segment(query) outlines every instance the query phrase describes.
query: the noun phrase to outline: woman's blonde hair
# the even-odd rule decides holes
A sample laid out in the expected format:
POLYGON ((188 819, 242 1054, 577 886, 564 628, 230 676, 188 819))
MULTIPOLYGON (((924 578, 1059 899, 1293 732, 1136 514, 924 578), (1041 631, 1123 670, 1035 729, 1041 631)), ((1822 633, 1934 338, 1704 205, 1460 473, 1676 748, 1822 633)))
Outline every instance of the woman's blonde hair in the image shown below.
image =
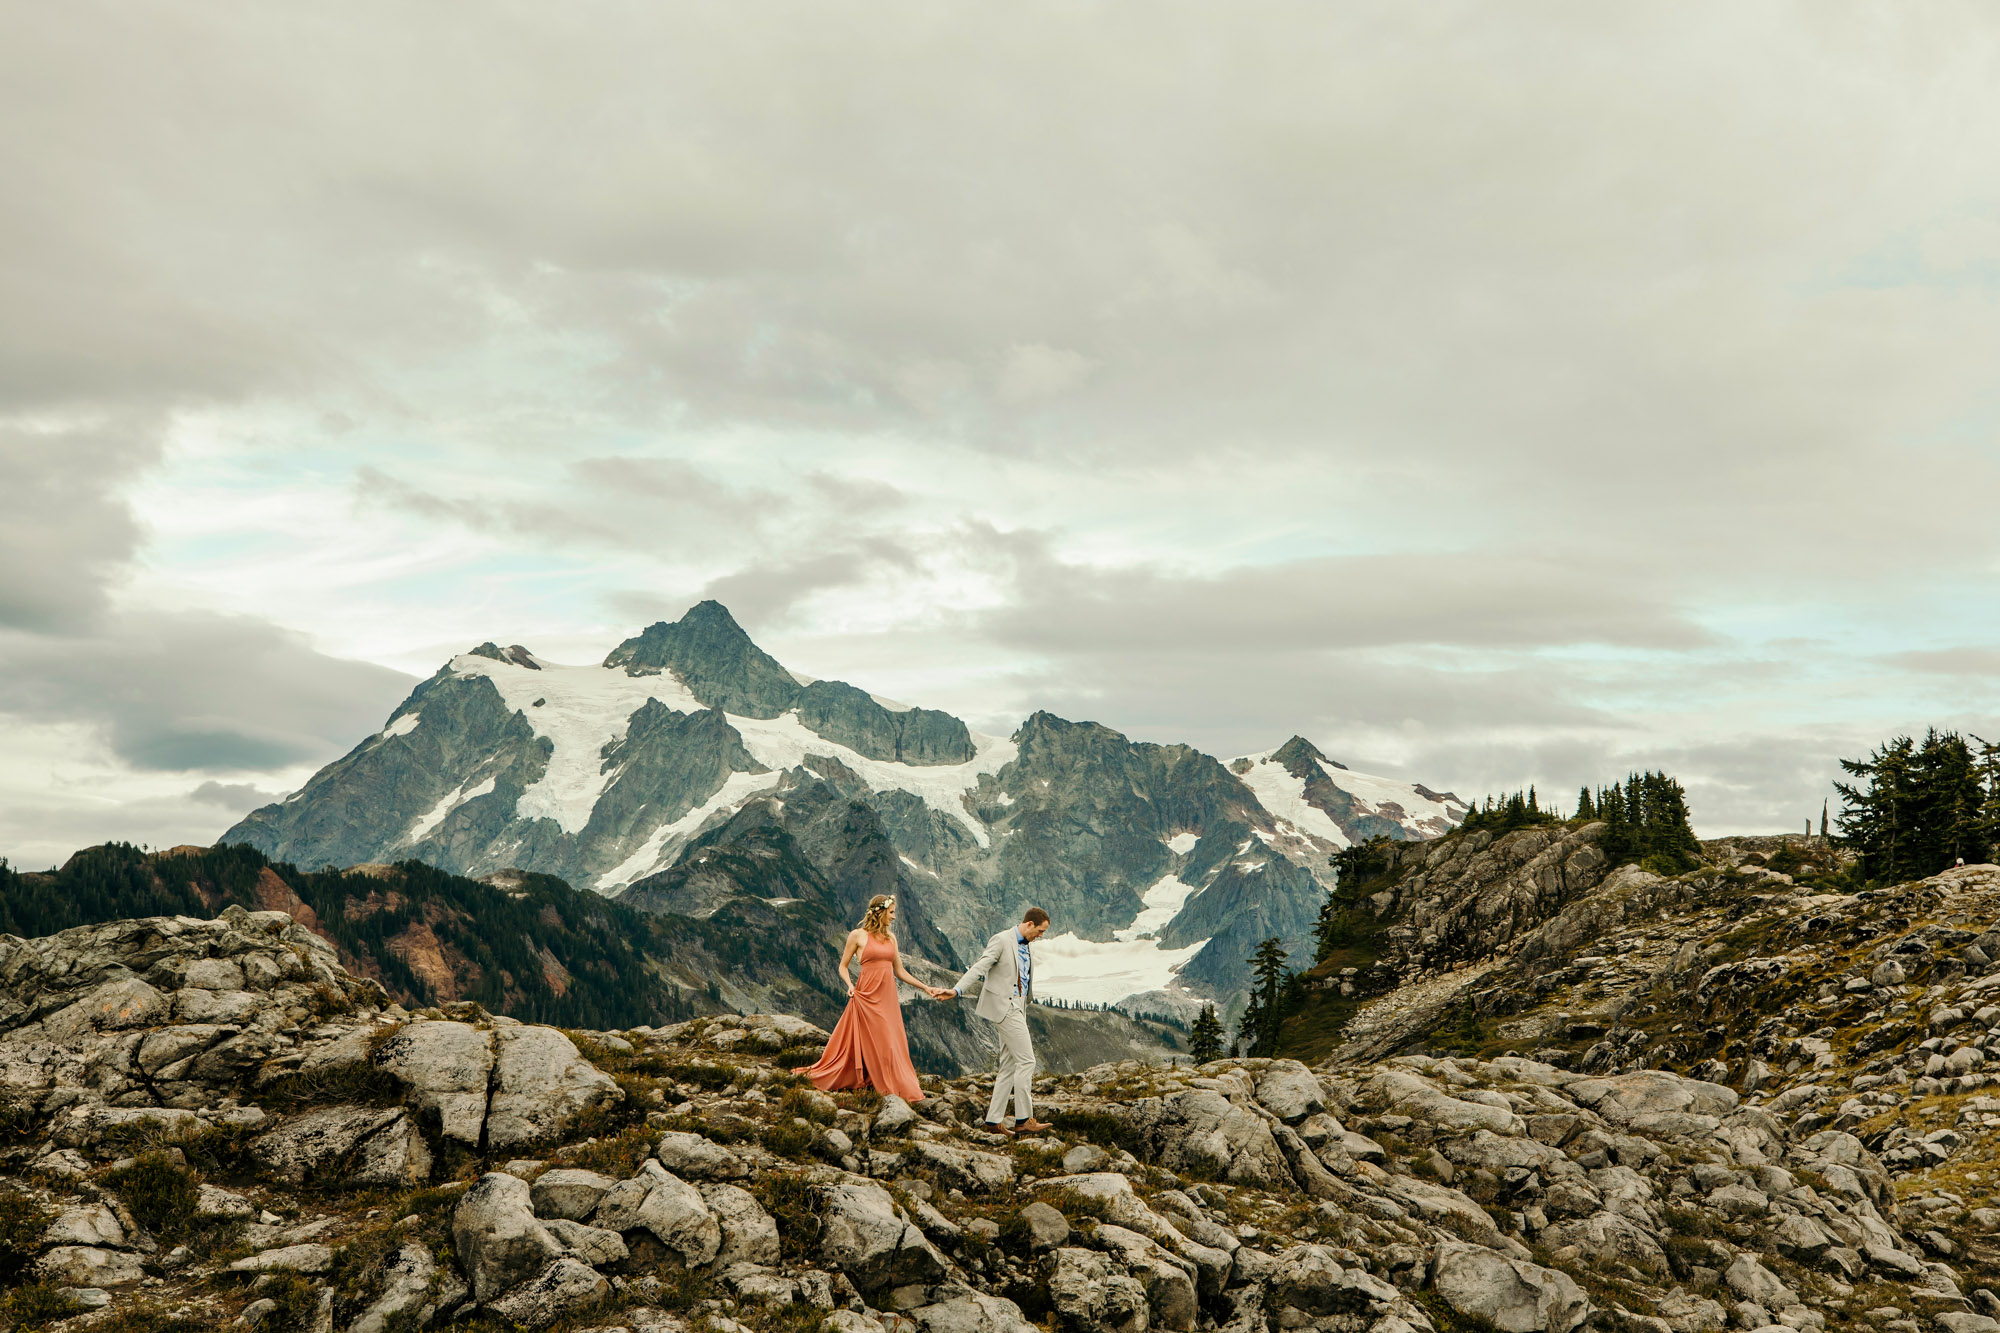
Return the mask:
POLYGON ((891 895, 877 894, 870 900, 860 928, 873 935, 882 936, 886 933, 887 918, 895 903, 895 898, 891 895))

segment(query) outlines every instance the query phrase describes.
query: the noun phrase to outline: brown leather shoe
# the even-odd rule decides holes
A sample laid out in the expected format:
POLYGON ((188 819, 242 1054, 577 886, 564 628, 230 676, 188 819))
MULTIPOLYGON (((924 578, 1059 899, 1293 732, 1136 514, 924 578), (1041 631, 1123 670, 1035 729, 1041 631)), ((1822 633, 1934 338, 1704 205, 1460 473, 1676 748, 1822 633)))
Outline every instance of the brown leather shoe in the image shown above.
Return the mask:
POLYGON ((1013 1137, 1016 1131, 1008 1126, 993 1122, 983 1122, 981 1128, 987 1132, 1007 1137, 1013 1137))
POLYGON ((1054 1127, 1047 1123, 1032 1118, 1028 1120, 1017 1122, 1013 1128, 1016 1134, 1045 1132, 1050 1130, 1054 1127))

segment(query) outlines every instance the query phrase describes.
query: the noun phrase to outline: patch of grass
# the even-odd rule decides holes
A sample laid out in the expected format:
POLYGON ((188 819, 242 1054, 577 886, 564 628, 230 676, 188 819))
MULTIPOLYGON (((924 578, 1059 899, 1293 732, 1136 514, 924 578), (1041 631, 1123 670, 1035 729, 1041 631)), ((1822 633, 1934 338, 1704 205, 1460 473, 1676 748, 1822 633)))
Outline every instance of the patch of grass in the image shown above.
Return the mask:
POLYGON ((163 1306, 151 1304, 117 1306, 109 1316, 91 1325, 91 1333, 214 1333, 212 1322, 169 1311, 163 1306))
POLYGON ((1054 1207, 1075 1227, 1084 1223, 1108 1220, 1108 1206, 1103 1200, 1067 1189, 1038 1192, 1037 1197, 1054 1207))
POLYGON ((1698 1208, 1669 1206, 1661 1209, 1660 1214, 1663 1228, 1673 1234, 1686 1237, 1705 1237, 1714 1234, 1714 1223, 1708 1214, 1698 1208))
POLYGON ((196 1227, 200 1178, 194 1170, 178 1162, 164 1150, 143 1152, 132 1166, 111 1173, 105 1180, 117 1191, 137 1221, 162 1242, 178 1242, 196 1227))
POLYGON ((776 1111, 779 1117, 787 1119, 796 1117, 824 1125, 832 1125, 836 1118, 836 1108, 826 1099, 801 1088, 793 1088, 785 1093, 777 1104, 776 1111))
POLYGON ((32 1107, 8 1102, 0 1104, 0 1142, 11 1143, 26 1142, 35 1138, 40 1116, 32 1107))
POLYGON ((1423 1310, 1438 1333, 1499 1333, 1490 1321, 1478 1316, 1460 1313, 1449 1304, 1442 1295, 1432 1288, 1414 1294, 1412 1298, 1423 1310))
POLYGON ((285 1112, 322 1104, 389 1106, 401 1104, 404 1096, 403 1086, 393 1075, 365 1061, 284 1075, 256 1089, 251 1096, 252 1102, 271 1110, 285 1112))
POLYGON ((314 1019, 323 1022, 329 1019, 354 1012, 359 1006, 357 1000, 345 991, 322 981, 311 987, 306 1001, 309 1012, 314 1019))
POLYGON ((1060 1133, 1080 1138, 1104 1148, 1129 1152, 1142 1160, 1147 1156, 1144 1141, 1128 1123, 1118 1117, 1106 1113, 1057 1110, 1049 1113, 1049 1123, 1060 1133))
POLYGON ((774 1057, 774 1063, 783 1068, 794 1069, 811 1066, 819 1061, 825 1048, 819 1045, 792 1047, 782 1051, 774 1057))
POLYGON ((256 1164, 249 1150, 249 1142, 266 1127, 208 1125, 172 1140, 172 1146, 179 1147, 190 1164, 207 1176, 233 1179, 248 1178, 256 1173, 256 1164))
POLYGON ((756 1181, 750 1190, 777 1224, 783 1257, 791 1262, 812 1258, 818 1251, 821 1229, 820 1189, 801 1174, 793 1172, 769 1172, 756 1181))
POLYGON ((863 1088, 835 1094, 835 1102, 844 1108, 865 1116, 873 1115, 880 1110, 883 1100, 882 1094, 874 1088, 863 1088))
POLYGON ((764 1147, 776 1155, 797 1160, 809 1156, 816 1139, 811 1126, 795 1118, 786 1118, 763 1129, 760 1139, 764 1147))
POLYGON ((16 1287, 0 1298, 0 1322, 19 1333, 35 1333, 53 1323, 79 1313, 83 1307, 62 1289, 50 1283, 37 1282, 16 1287))
POLYGON ((28 1195, 12 1189, 0 1190, 0 1282, 12 1281, 38 1253, 42 1237, 54 1217, 53 1212, 28 1195))
POLYGON ((564 1137, 594 1137, 615 1136, 643 1123, 649 1105, 654 1104, 655 1085, 645 1078, 625 1073, 611 1075, 622 1094, 617 1100, 590 1108, 574 1118, 563 1131, 564 1137))
POLYGON ((614 1135, 568 1149, 561 1156, 562 1165, 597 1171, 617 1179, 629 1179, 651 1153, 657 1141, 652 1131, 643 1126, 629 1126, 614 1135))
POLYGON ((740 1321, 757 1333, 823 1333, 826 1313, 803 1301, 792 1301, 782 1304, 772 1304, 764 1302, 748 1302, 738 1308, 737 1315, 740 1321))
MULTIPOLYGON (((278 1307, 267 1315, 260 1328, 292 1333, 300 1333, 313 1327, 320 1305, 320 1291, 316 1283, 302 1274, 285 1272, 273 1274, 258 1290, 258 1297, 272 1299, 278 1307)), ((337 1323, 342 1324, 346 1322, 337 1315, 337 1323)))
POLYGON ((680 1062, 662 1062, 657 1075, 708 1091, 719 1091, 740 1081, 743 1072, 737 1066, 725 1063, 716 1063, 684 1061, 680 1062))
POLYGON ((723 1145, 738 1143, 751 1136, 752 1130, 744 1127, 749 1123, 695 1115, 662 1116, 655 1124, 664 1131, 693 1133, 723 1145))

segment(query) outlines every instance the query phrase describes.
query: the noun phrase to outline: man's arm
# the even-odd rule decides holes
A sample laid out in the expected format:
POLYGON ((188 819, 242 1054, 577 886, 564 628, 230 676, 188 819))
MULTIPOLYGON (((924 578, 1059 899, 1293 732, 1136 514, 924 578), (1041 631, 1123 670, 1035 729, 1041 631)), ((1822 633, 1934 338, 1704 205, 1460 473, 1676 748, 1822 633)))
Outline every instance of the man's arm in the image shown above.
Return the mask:
POLYGON ((998 961, 1001 953, 1001 939, 996 935, 967 971, 953 987, 953 994, 962 996, 969 990, 974 981, 985 976, 998 961))

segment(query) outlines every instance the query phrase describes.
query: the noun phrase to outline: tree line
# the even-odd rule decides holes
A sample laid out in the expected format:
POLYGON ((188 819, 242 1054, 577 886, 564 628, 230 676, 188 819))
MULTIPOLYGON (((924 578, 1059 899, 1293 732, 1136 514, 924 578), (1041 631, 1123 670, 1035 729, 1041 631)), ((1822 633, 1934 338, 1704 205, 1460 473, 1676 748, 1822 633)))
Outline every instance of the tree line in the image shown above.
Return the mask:
POLYGON ((1841 759, 1841 768, 1856 781, 1834 783, 1845 804, 1838 821, 1840 841, 1857 853, 1856 873, 1867 882, 1892 883, 1931 876, 1959 862, 1981 863, 2000 855, 2000 744, 1931 728, 1920 742, 1900 735, 1879 746, 1863 759, 1841 759))

